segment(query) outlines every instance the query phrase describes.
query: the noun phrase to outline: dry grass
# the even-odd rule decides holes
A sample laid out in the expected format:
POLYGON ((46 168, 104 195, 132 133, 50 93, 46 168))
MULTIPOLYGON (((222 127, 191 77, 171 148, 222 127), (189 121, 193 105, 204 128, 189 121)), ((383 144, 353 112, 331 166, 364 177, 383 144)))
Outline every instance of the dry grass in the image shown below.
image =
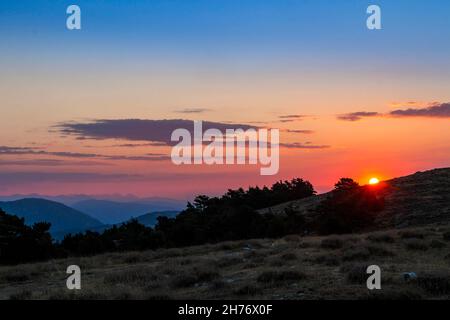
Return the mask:
POLYGON ((450 271, 450 256, 447 250, 448 228, 428 228, 377 232, 352 236, 306 237, 292 235, 276 240, 269 239, 229 242, 212 245, 139 252, 111 253, 92 257, 63 259, 40 263, 0 267, 0 299, 149 299, 154 300, 177 299, 444 299, 450 298, 450 271), (369 264, 378 264, 382 271, 382 291, 368 291, 365 285, 366 269, 369 264), (80 265, 82 272, 82 290, 70 291, 65 288, 67 266, 73 264, 80 265), (414 281, 406 281, 401 277, 403 272, 415 272, 419 277, 414 281))

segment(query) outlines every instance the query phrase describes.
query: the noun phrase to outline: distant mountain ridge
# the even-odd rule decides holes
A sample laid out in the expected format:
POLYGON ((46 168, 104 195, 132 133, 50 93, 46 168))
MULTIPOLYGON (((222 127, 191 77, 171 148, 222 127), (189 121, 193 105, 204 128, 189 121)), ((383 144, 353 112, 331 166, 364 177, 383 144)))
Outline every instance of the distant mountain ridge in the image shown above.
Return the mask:
POLYGON ((140 223, 148 227, 153 227, 155 226, 157 222, 157 218, 163 216, 163 217, 174 218, 180 212, 178 211, 162 211, 160 212, 153 212, 149 213, 133 218, 134 219, 135 219, 140 223))
POLYGON ((120 202, 105 200, 90 199, 75 203, 71 206, 77 210, 84 212, 106 224, 116 224, 121 223, 135 217, 145 215, 151 212, 150 215, 155 215, 152 213, 161 212, 177 212, 181 211, 182 207, 176 203, 167 203, 164 201, 158 202, 154 201, 150 202, 120 202))
POLYGON ((160 206, 162 208, 154 210, 166 210, 163 208, 168 208, 167 210, 176 209, 184 208, 188 200, 184 199, 177 199, 161 197, 140 197, 130 194, 113 194, 95 195, 79 194, 57 195, 49 195, 34 193, 30 194, 22 194, 0 195, 0 201, 13 201, 28 198, 35 198, 44 199, 61 203, 71 207, 74 204, 88 200, 102 200, 123 203, 131 202, 136 203, 142 203, 155 205, 156 207, 160 206))
POLYGON ((0 208, 6 212, 25 219, 26 225, 31 225, 37 222, 46 222, 51 223, 51 227, 50 231, 52 234, 70 232, 78 232, 87 230, 93 228, 99 228, 104 224, 96 219, 84 213, 60 203, 44 199, 34 198, 28 198, 12 201, 0 202, 0 208))

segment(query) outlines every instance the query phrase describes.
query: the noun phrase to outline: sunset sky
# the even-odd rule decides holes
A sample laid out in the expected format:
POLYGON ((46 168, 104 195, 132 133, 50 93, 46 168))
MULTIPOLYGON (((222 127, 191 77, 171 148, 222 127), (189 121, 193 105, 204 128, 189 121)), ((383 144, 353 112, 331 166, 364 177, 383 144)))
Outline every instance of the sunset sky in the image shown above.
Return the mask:
POLYGON ((328 191, 341 176, 352 177, 365 184, 373 176, 386 179, 437 167, 449 167, 450 154, 450 2, 446 0, 347 1, 267 0, 200 0, 18 1, 2 0, 0 8, 0 194, 112 194, 117 193, 190 199, 198 193, 220 194, 231 188, 270 184, 277 180, 301 177, 310 180, 318 191, 328 191), (174 165, 170 160, 169 129, 185 122, 179 120, 200 120, 218 123, 224 128, 237 125, 281 129, 280 174, 273 176, 260 176, 259 166, 240 166, 174 165), (66 9, 72 3, 81 7, 82 29, 70 31, 66 28, 66 9), (371 4, 378 4, 382 11, 382 30, 368 30, 366 8, 371 4))

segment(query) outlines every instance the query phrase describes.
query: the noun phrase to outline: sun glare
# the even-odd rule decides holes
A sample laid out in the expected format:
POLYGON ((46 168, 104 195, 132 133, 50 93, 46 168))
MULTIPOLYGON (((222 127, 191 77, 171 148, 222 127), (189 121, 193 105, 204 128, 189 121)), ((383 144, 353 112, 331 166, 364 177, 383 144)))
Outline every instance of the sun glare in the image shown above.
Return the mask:
POLYGON ((369 180, 369 184, 374 185, 379 183, 379 179, 375 177, 374 177, 369 180))

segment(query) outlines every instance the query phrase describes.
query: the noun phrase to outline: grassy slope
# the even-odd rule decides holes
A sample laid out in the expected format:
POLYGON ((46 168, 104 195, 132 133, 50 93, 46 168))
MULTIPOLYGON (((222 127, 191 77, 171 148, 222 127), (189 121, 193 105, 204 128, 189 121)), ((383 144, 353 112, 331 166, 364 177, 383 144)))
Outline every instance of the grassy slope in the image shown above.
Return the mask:
POLYGON ((9 267, 0 267, 0 298, 67 299, 71 298, 84 299, 171 299, 194 298, 218 299, 227 298, 249 299, 253 298, 274 299, 326 299, 407 298, 450 299, 450 239, 444 239, 449 229, 444 226, 429 226, 418 229, 392 230, 375 233, 346 236, 310 237, 289 236, 276 240, 267 239, 231 242, 178 249, 163 249, 155 251, 115 253, 83 258, 73 258, 9 267), (366 289, 363 270, 369 264, 378 264, 382 270, 382 290, 373 294, 366 289), (82 290, 74 293, 65 289, 65 268, 71 264, 78 264, 82 269, 82 290), (406 283, 402 278, 402 272, 417 272, 419 281, 406 283))

